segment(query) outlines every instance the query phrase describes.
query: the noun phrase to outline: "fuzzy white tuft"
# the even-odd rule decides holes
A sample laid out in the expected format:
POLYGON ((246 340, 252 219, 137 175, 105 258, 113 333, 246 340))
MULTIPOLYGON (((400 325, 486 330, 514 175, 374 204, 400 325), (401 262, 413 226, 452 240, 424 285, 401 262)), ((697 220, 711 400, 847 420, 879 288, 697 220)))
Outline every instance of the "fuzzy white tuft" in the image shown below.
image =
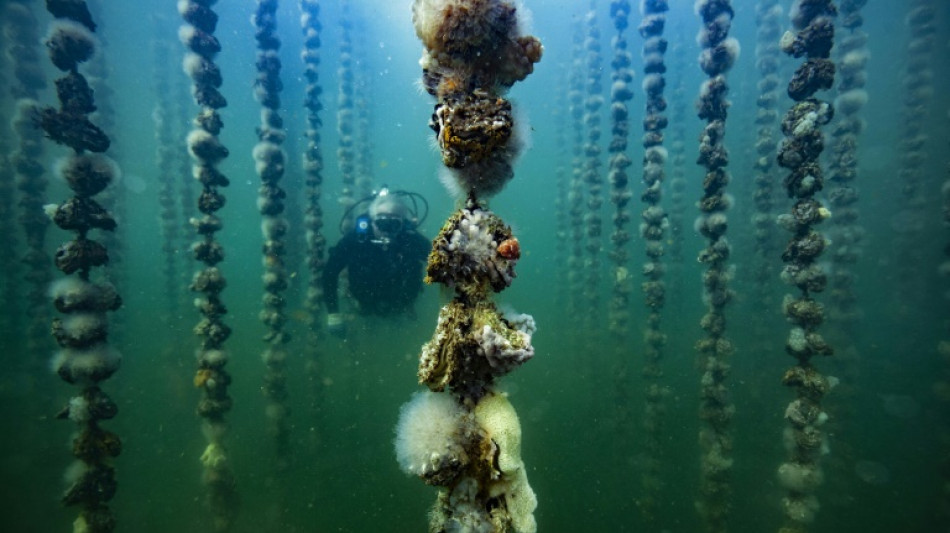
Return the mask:
POLYGON ((444 167, 440 167, 438 174, 439 181, 443 184, 452 197, 457 200, 463 200, 467 197, 468 192, 461 184, 454 170, 444 167))
POLYGON ((49 293, 50 297, 55 299, 60 298, 74 300, 88 294, 96 288, 90 283, 78 278, 70 277, 58 279, 52 282, 49 289, 49 293))
POLYGON ((197 54, 187 51, 184 55, 182 62, 182 68, 185 74, 194 79, 201 75, 205 69, 206 60, 197 54))
POLYGON ((835 102, 835 108, 844 115, 853 115, 859 112, 868 102, 868 93, 861 89, 853 89, 839 94, 835 102))
POLYGON ((78 482, 83 475, 88 471, 89 467, 86 463, 80 460, 75 460, 66 469, 63 475, 64 482, 68 487, 78 482))
POLYGON ((59 158, 53 163, 53 174, 65 184, 75 180, 80 180, 82 175, 92 173, 100 175, 111 183, 120 181, 122 176, 120 167, 114 160, 102 154, 90 153, 79 155, 71 155, 59 158))
POLYGON ((73 383, 86 384, 93 384, 109 376, 119 368, 121 361, 121 354, 113 348, 105 344, 98 344, 85 349, 66 348, 56 353, 51 362, 51 370, 73 383))
POLYGON ((195 354, 198 361, 212 368, 218 368, 224 366, 228 361, 228 356, 226 351, 214 349, 207 350, 200 350, 195 354))
POLYGON ((179 29, 178 33, 180 41, 186 46, 190 43, 197 33, 197 29, 193 26, 189 24, 183 24, 179 29))
POLYGON ((68 48, 70 54, 80 54, 79 63, 89 60, 95 52, 97 41, 93 33, 81 24, 70 20, 57 19, 50 23, 45 41, 48 48, 68 48))
POLYGON ((211 143, 215 141, 214 136, 206 130, 198 128, 195 128, 190 131, 186 137, 186 143, 193 157, 195 157, 195 148, 205 143, 211 143))
POLYGON ((429 391, 423 391, 415 394, 411 400, 402 406, 399 420, 396 427, 395 448, 397 459, 402 470, 408 474, 419 475, 425 474, 432 458, 449 455, 457 449, 458 431, 464 412, 450 395, 433 393, 429 391))
POLYGON ((62 327, 69 336, 73 338, 81 338, 90 335, 97 330, 105 329, 107 326, 107 320, 104 313, 76 313, 67 317, 62 320, 62 327))
POLYGON ((439 35, 439 31, 445 19, 445 13, 452 5, 458 3, 452 0, 417 0, 413 3, 412 10, 414 27, 417 35, 423 43, 427 45, 436 42, 439 35))

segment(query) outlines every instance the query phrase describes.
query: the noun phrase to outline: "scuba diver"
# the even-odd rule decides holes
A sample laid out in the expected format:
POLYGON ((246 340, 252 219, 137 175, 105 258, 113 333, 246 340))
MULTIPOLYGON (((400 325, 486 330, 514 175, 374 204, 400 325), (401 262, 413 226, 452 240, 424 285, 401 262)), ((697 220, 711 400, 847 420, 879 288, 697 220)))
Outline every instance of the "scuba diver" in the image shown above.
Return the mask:
POLYGON ((422 290, 423 269, 432 244, 416 230, 427 214, 428 206, 422 195, 405 191, 390 191, 384 187, 379 192, 356 203, 344 213, 341 229, 351 213, 361 206, 369 204, 367 212, 356 218, 354 227, 343 236, 330 250, 323 274, 323 293, 327 314, 327 328, 330 333, 339 336, 345 335, 345 322, 339 307, 338 285, 341 272, 346 270, 349 290, 361 315, 392 316, 404 313, 412 314, 414 302, 422 290), (418 211, 420 205, 426 209, 420 220, 418 211))

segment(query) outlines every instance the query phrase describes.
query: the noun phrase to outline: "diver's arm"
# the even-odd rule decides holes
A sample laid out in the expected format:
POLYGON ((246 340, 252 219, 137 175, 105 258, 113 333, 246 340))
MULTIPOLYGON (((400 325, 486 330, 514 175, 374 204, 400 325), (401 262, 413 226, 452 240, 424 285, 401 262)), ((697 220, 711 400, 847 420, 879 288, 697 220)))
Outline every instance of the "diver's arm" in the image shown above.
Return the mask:
POLYGON ((347 257, 352 253, 351 248, 352 248, 345 236, 340 242, 329 250, 328 259, 324 267, 322 280, 324 304, 328 314, 334 314, 339 312, 339 297, 338 293, 339 279, 340 274, 345 267, 347 257))
POLYGON ((414 231, 411 243, 412 249, 411 256, 414 260, 418 260, 424 264, 427 263, 429 254, 432 248, 432 242, 420 233, 414 231))
POLYGON ((432 243, 421 234, 416 231, 410 243, 410 252, 409 256, 410 260, 412 276, 410 283, 406 285, 407 294, 406 295, 409 302, 413 301, 418 294, 422 292, 423 288, 423 279, 426 274, 426 266, 431 249, 432 243), (418 275, 421 269, 421 277, 418 275))

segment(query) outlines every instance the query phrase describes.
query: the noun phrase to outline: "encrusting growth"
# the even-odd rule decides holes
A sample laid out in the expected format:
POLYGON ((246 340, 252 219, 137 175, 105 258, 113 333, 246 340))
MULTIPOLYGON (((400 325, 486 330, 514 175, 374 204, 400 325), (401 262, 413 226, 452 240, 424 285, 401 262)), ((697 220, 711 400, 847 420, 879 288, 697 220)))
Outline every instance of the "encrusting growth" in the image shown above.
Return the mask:
POLYGON ((306 109, 305 147, 303 151, 304 195, 306 199, 303 223, 307 249, 306 262, 309 275, 304 306, 308 314, 308 325, 305 342, 306 365, 308 376, 312 383, 318 383, 320 330, 317 326, 323 299, 321 279, 326 259, 326 240, 322 231, 324 225, 322 208, 324 159, 321 134, 322 120, 320 116, 323 106, 321 101, 322 87, 320 83, 320 54, 322 26, 320 22, 320 3, 316 0, 301 0, 302 15, 301 20, 304 42, 301 54, 304 65, 305 88, 304 105, 306 109))
POLYGON ((756 21, 757 27, 755 57, 759 78, 757 85, 758 92, 755 122, 757 133, 755 144, 756 158, 753 166, 754 172, 753 183, 755 187, 752 196, 755 212, 752 216, 753 236, 755 243, 756 262, 753 267, 754 299, 759 316, 765 316, 765 310, 774 308, 768 304, 774 299, 770 289, 774 276, 773 256, 778 243, 775 228, 773 206, 775 199, 775 185, 778 181, 774 155, 778 145, 776 128, 779 116, 777 108, 780 92, 781 81, 777 73, 780 67, 781 52, 778 43, 781 33, 780 19, 783 10, 776 0, 760 0, 756 5, 756 21))
POLYGON ((730 370, 729 358, 735 350, 727 335, 725 310, 733 295, 730 285, 729 262, 731 247, 726 235, 728 226, 727 212, 732 204, 731 196, 725 192, 731 178, 728 171, 729 153, 724 143, 726 120, 730 104, 726 97, 728 90, 726 75, 739 55, 739 43, 728 35, 734 14, 730 0, 699 0, 695 8, 702 21, 698 41, 702 47, 698 63, 707 77, 701 86, 697 109, 699 118, 706 122, 700 140, 698 163, 706 170, 702 184, 703 193, 698 205, 700 212, 695 228, 706 240, 706 247, 698 254, 698 261, 706 266, 702 278, 707 311, 699 323, 705 336, 695 344, 701 359, 700 403, 699 416, 703 423, 699 433, 701 474, 700 497, 697 506, 708 532, 722 532, 727 530, 731 498, 732 449, 733 443, 731 424, 735 409, 726 383, 730 370))
MULTIPOLYGON (((111 66, 109 62, 110 47, 108 42, 102 40, 99 44, 99 52, 94 54, 87 63, 86 72, 90 88, 95 94, 96 104, 95 120, 98 127, 104 131, 117 131, 116 92, 110 82, 111 66)), ((101 236, 101 242, 109 251, 109 262, 103 267, 103 278, 111 282, 122 293, 126 270, 124 266, 127 252, 123 226, 119 225, 116 229, 101 236)), ((102 206, 118 220, 127 219, 126 187, 109 187, 103 191, 99 199, 102 206)), ((122 337, 126 329, 124 313, 119 312, 110 320, 112 331, 118 343, 123 344, 122 337)), ((113 159, 122 160, 121 135, 115 135, 111 140, 109 151, 113 159)), ((103 0, 89 0, 89 9, 95 16, 102 11, 103 0)), ((78 4, 71 0, 65 3, 78 4)), ((99 34, 104 33, 99 26, 99 34)))
POLYGON ((864 122, 861 112, 869 97, 865 90, 868 35, 862 31, 863 18, 859 10, 867 0, 843 0, 840 8, 842 25, 848 32, 839 39, 837 54, 840 79, 837 88, 838 95, 835 102, 837 116, 832 128, 831 156, 829 178, 833 185, 828 196, 834 216, 831 220, 833 249, 831 255, 833 270, 829 281, 834 320, 844 329, 850 345, 846 351, 853 352, 853 330, 861 314, 855 289, 855 269, 860 257, 864 231, 859 222, 858 200, 860 196, 856 181, 858 176, 857 152, 864 122))
POLYGON ((631 279, 628 268, 629 258, 628 243, 631 238, 628 228, 631 218, 628 206, 631 196, 627 169, 633 163, 626 154, 629 134, 629 111, 627 103, 634 97, 631 87, 633 80, 632 59, 625 33, 629 23, 630 5, 626 0, 615 0, 611 5, 613 24, 618 34, 612 39, 613 57, 611 64, 611 139, 608 147, 609 157, 608 181, 610 185, 610 201, 614 208, 612 220, 613 230, 610 237, 612 246, 609 255, 613 269, 611 296, 608 308, 608 328, 618 339, 618 344, 623 345, 630 319, 629 304, 631 288, 631 279))
POLYGON ((276 32, 276 20, 277 0, 259 0, 253 20, 258 47, 256 67, 255 97, 261 105, 261 124, 257 127, 258 141, 252 152, 261 184, 258 191, 258 207, 262 218, 263 286, 262 309, 258 316, 267 329, 264 339, 267 346, 262 355, 266 368, 263 391, 268 404, 266 411, 276 445, 276 473, 285 472, 289 465, 290 455, 290 409, 288 400, 285 344, 291 339, 285 328, 287 320, 284 293, 290 284, 286 264, 286 238, 288 223, 284 215, 286 193, 280 184, 286 166, 286 155, 282 147, 286 134, 279 111, 281 102, 280 95, 283 86, 280 78, 281 62, 278 53, 281 44, 276 32))
POLYGON ((115 417, 119 408, 99 386, 120 367, 121 355, 107 340, 109 325, 106 313, 118 309, 122 302, 114 287, 106 281, 91 280, 92 269, 105 265, 110 260, 106 247, 88 236, 91 230, 115 231, 117 221, 93 198, 119 178, 119 169, 112 160, 101 154, 110 147, 110 138, 88 118, 96 109, 93 92, 78 66, 90 59, 96 50, 95 26, 84 2, 73 2, 70 10, 62 10, 62 2, 47 2, 49 12, 56 17, 46 42, 51 62, 66 74, 55 81, 60 108, 33 108, 32 117, 48 138, 71 149, 72 153, 60 163, 58 171, 74 195, 59 205, 47 205, 45 211, 59 228, 76 233, 75 237, 57 248, 54 265, 67 276, 56 281, 50 290, 54 305, 66 317, 53 319, 52 334, 59 347, 51 366, 61 379, 82 389, 57 416, 77 423, 78 431, 72 442, 72 452, 78 461, 66 472, 68 486, 62 498, 62 503, 82 509, 74 523, 74 531, 105 533, 115 531, 116 520, 108 504, 118 489, 112 460, 122 452, 122 443, 116 434, 100 426, 101 421, 115 417))
POLYGON ((26 284, 23 315, 26 319, 26 348, 28 352, 47 351, 50 347, 48 332, 49 318, 47 289, 51 280, 51 259, 46 250, 46 234, 51 221, 43 212, 43 207, 47 202, 46 193, 49 181, 45 174, 43 133, 33 125, 32 114, 37 105, 36 99, 47 84, 41 60, 39 25, 28 0, 13 0, 0 7, 0 17, 3 21, 3 30, 7 43, 5 51, 12 76, 10 87, 11 96, 17 101, 10 125, 16 136, 15 148, 9 157, 10 168, 14 173, 15 186, 19 194, 17 219, 22 228, 25 252, 20 260, 24 267, 21 273, 26 284))
POLYGON ((193 128, 187 137, 187 146, 193 161, 192 174, 202 187, 197 203, 201 217, 192 218, 190 222, 200 237, 192 246, 193 257, 202 264, 192 279, 191 290, 199 294, 194 303, 203 317, 194 329, 201 342, 196 354, 198 368, 194 377, 194 384, 202 393, 196 412, 204 419, 203 431, 208 444, 200 459, 204 468, 203 480, 208 489, 208 504, 212 514, 212 531, 229 531, 237 513, 238 500, 230 457, 224 440, 229 427, 225 417, 232 407, 232 399, 228 393, 231 377, 225 368, 230 357, 223 346, 232 329, 222 321, 227 309, 220 297, 227 283, 218 265, 224 258, 224 247, 214 238, 224 225, 216 213, 225 205, 225 198, 219 189, 229 185, 229 180, 216 166, 230 153, 217 137, 224 125, 218 110, 228 104, 218 89, 223 82, 220 70, 213 60, 222 47, 214 34, 219 16, 209 7, 215 2, 183 0, 178 5, 184 23, 180 28, 179 37, 187 49, 182 67, 193 81, 192 94, 200 109, 193 122, 193 128))
POLYGON ((583 161, 580 166, 580 179, 586 187, 585 212, 582 218, 584 226, 583 242, 586 255, 579 270, 585 279, 580 281, 582 290, 584 324, 583 331, 595 332, 601 322, 601 294, 598 288, 601 283, 603 218, 601 213, 604 200, 604 182, 602 170, 602 149, 600 143, 602 132, 602 109, 605 102, 603 84, 603 61, 600 26, 598 17, 597 0, 591 0, 584 20, 587 27, 587 34, 582 46, 585 52, 583 79, 586 91, 583 107, 583 122, 586 139, 582 145, 583 161))
MULTIPOLYGON (((666 177, 665 166, 668 154, 664 144, 664 131, 669 123, 665 114, 667 103, 664 94, 666 83, 666 65, 664 59, 668 44, 663 35, 667 19, 668 3, 664 0, 643 0, 640 7, 643 18, 638 29, 643 38, 644 78, 642 84, 646 99, 642 141, 644 152, 642 163, 642 178, 644 187, 640 195, 644 208, 641 214, 640 234, 644 241, 646 257, 642 269, 644 278, 641 287, 648 313, 644 335, 645 353, 642 371, 646 404, 643 425, 647 457, 643 469, 641 484, 644 491, 640 506, 647 520, 655 520, 658 495, 661 485, 660 467, 663 444, 662 438, 666 391, 662 382, 663 371, 662 364, 666 336, 661 330, 662 310, 666 301, 666 287, 663 281, 665 266, 663 262, 665 233, 668 226, 667 215, 661 204, 663 183, 666 177)), ((612 166, 618 156, 611 157, 612 166)))
POLYGON ((157 40, 152 46, 155 57, 153 80, 155 91, 156 104, 152 113, 155 130, 155 162, 158 174, 159 187, 158 194, 159 214, 162 239, 162 268, 166 306, 166 320, 170 320, 175 315, 181 292, 180 288, 181 276, 177 251, 180 244, 182 225, 179 214, 176 185, 179 179, 176 157, 181 148, 176 143, 171 109, 170 86, 168 82, 169 46, 165 41, 157 40))
MULTIPOLYGON (((929 116, 933 115, 935 96, 941 94, 941 85, 934 80, 939 78, 934 66, 945 63, 945 55, 940 51, 939 23, 942 19, 937 6, 945 3, 932 0, 912 0, 904 3, 907 11, 904 21, 908 35, 900 74, 900 113, 897 126, 898 156, 896 178, 901 222, 896 229, 895 256, 903 259, 895 263, 899 268, 893 288, 893 298, 900 300, 921 296, 931 289, 922 281, 927 279, 920 267, 926 263, 922 252, 925 248, 916 241, 910 228, 927 226, 931 221, 925 217, 929 192, 926 187, 929 171, 929 160, 938 149, 933 147, 930 130, 927 126, 929 116)), ((855 67, 862 67, 867 55, 841 59, 839 67, 842 78, 847 81, 855 67)), ((908 350, 918 349, 907 345, 908 350)))
POLYGON ((782 379, 784 385, 794 389, 796 397, 785 409, 786 426, 784 437, 789 459, 778 468, 779 481, 787 492, 782 502, 785 520, 781 533, 802 533, 813 520, 819 506, 815 493, 824 479, 818 460, 827 448, 821 427, 829 417, 822 409, 822 400, 837 380, 821 374, 812 363, 813 356, 830 356, 834 351, 817 331, 824 319, 824 306, 811 296, 826 289, 827 276, 816 262, 828 243, 816 226, 831 215, 814 196, 825 186, 819 159, 824 141, 820 127, 829 123, 833 115, 832 104, 811 97, 817 91, 830 89, 834 83, 835 65, 829 57, 834 40, 834 18, 838 12, 831 0, 797 0, 790 11, 794 31, 787 31, 780 40, 783 51, 791 56, 806 58, 793 75, 788 87, 788 95, 796 102, 785 115, 781 125, 784 138, 779 148, 778 164, 789 171, 784 182, 789 197, 795 199, 790 213, 778 217, 778 223, 793 234, 782 255, 785 264, 781 276, 785 282, 798 288, 799 296, 786 295, 782 309, 792 327, 785 346, 787 353, 796 359, 797 365, 787 369, 782 379))
POLYGON ((567 261, 568 295, 568 314, 575 317, 581 310, 581 293, 585 285, 584 258, 584 205, 585 195, 583 179, 584 157, 584 88, 585 82, 584 39, 580 22, 575 22, 574 26, 572 52, 572 65, 568 80, 569 85, 567 97, 569 102, 571 142, 571 175, 568 186, 567 207, 569 226, 567 237, 569 252, 567 261))
POLYGON ((354 70, 353 43, 352 32, 353 28, 351 0, 340 0, 340 50, 338 75, 337 118, 338 148, 336 153, 342 184, 338 200, 345 213, 357 202, 357 191, 356 162, 357 158, 354 135, 354 126, 357 122, 354 98, 354 70))
POLYGON ((521 35, 515 7, 504 0, 417 0, 412 7, 416 31, 426 48, 422 60, 424 86, 438 100, 430 124, 436 135, 452 189, 465 199, 463 206, 448 219, 433 244, 425 281, 441 283, 453 289, 456 297, 441 310, 434 337, 422 349, 418 379, 431 390, 420 394, 403 408, 397 430, 396 449, 403 470, 441 488, 430 518, 430 531, 535 532, 533 512, 537 503, 520 456, 521 431, 517 415, 504 394, 497 391, 494 382, 534 356, 531 340, 536 325, 529 315, 501 314, 489 296, 508 287, 515 276, 514 267, 521 255, 520 245, 509 227, 478 200, 499 191, 513 175, 512 162, 520 149, 510 103, 501 96, 507 88, 531 73, 543 50, 537 38, 521 35))

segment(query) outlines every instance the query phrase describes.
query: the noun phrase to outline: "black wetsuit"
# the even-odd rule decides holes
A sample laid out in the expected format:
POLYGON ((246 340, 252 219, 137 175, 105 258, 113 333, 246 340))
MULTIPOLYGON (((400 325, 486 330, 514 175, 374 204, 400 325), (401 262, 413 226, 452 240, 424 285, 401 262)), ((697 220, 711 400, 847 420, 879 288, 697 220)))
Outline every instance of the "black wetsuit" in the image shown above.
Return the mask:
POLYGON ((348 233, 331 249, 323 274, 324 300, 328 314, 339 312, 338 297, 338 284, 341 271, 347 270, 349 291, 358 303, 360 313, 366 315, 392 315, 412 310, 412 305, 422 288, 423 270, 431 245, 429 241, 416 231, 405 231, 398 234, 386 245, 372 242, 372 238, 360 239, 355 232, 348 233))

